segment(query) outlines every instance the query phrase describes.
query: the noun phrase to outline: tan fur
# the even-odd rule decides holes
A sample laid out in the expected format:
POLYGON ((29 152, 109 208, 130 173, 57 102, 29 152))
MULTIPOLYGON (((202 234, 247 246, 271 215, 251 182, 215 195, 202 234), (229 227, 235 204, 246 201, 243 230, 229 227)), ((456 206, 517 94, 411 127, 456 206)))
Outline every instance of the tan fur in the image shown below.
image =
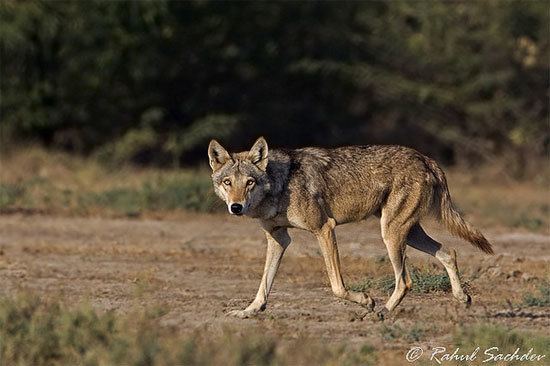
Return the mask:
POLYGON ((347 290, 343 282, 334 228, 338 225, 364 219, 371 215, 380 216, 382 237, 387 249, 395 273, 395 289, 382 311, 391 311, 397 306, 413 284, 406 267, 405 251, 408 245, 438 258, 450 277, 454 297, 469 306, 470 298, 462 289, 456 262, 456 251, 445 247, 428 236, 419 224, 427 215, 434 215, 454 234, 459 236, 487 253, 493 253, 491 246, 481 233, 465 221, 452 205, 444 173, 433 160, 411 149, 399 146, 354 146, 331 149, 308 148, 293 150, 269 150, 265 139, 259 138, 249 151, 230 155, 217 141, 211 141, 208 151, 215 193, 227 203, 229 212, 258 218, 267 238, 266 262, 264 272, 256 298, 246 309, 233 311, 232 315, 246 317, 266 308, 268 295, 281 259, 291 240, 286 229, 293 227, 306 230, 314 234, 320 245, 333 293, 340 298, 356 302, 372 309, 375 303, 368 294, 347 290), (234 212, 236 204, 239 212, 234 212))
POLYGON ((437 200, 440 202, 440 206, 438 214, 440 219, 446 227, 451 233, 460 237, 466 240, 483 251, 488 254, 495 254, 490 244, 480 231, 473 227, 463 219, 452 203, 445 176, 443 172, 432 159, 427 159, 431 169, 438 182, 436 189, 437 200))

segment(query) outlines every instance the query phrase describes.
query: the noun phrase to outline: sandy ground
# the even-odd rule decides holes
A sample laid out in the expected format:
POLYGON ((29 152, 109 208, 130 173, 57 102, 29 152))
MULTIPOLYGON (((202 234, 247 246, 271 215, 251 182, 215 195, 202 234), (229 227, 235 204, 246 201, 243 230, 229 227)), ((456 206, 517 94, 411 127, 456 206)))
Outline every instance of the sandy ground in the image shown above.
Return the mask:
MULTIPOLYGON (((501 230, 485 231, 498 255, 486 256, 468 244, 452 238, 435 226, 428 231, 437 239, 456 248, 459 254, 459 265, 474 303, 470 309, 464 309, 454 301, 450 293, 408 294, 395 313, 382 323, 358 305, 332 297, 318 247, 312 236, 306 232, 292 231, 293 243, 285 255, 266 311, 252 319, 237 319, 224 315, 227 311, 245 307, 254 297, 263 270, 265 242, 259 226, 253 220, 216 215, 193 215, 170 221, 54 217, 34 215, 3 215, 0 221, 0 293, 11 296, 20 291, 31 291, 46 297, 59 298, 68 303, 88 302, 98 309, 111 309, 123 313, 142 307, 162 307, 166 313, 161 319, 163 325, 190 332, 198 328, 219 329, 226 327, 259 330, 290 339, 303 336, 330 342, 369 343, 375 346, 405 349, 413 343, 435 346, 450 341, 452 330, 458 324, 497 323, 516 328, 542 332, 550 327, 550 307, 529 308, 521 304, 524 294, 536 291, 537 286, 550 275, 550 236, 501 230), (405 334, 414 327, 424 329, 416 341, 405 334), (404 335, 388 335, 388 329, 399 329, 404 335)), ((337 227, 337 233, 345 280, 349 284, 367 278, 391 274, 391 265, 385 259, 385 252, 376 221, 337 227)), ((411 265, 441 267, 426 255, 409 248, 408 253, 411 265)), ((371 292, 379 307, 387 300, 387 295, 378 289, 371 292)))

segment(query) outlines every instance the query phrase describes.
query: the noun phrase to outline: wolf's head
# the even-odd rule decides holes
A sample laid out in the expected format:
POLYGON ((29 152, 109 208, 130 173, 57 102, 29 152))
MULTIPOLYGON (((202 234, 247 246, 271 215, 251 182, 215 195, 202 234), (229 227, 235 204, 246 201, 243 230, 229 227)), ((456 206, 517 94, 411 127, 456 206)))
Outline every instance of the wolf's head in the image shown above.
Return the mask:
POLYGON ((209 162, 213 171, 212 178, 215 191, 218 196, 226 202, 228 209, 231 214, 239 215, 246 214, 253 210, 263 199, 270 189, 270 183, 266 171, 268 160, 268 148, 267 143, 263 137, 259 137, 250 150, 245 152, 230 154, 215 140, 210 141, 208 150, 209 162))

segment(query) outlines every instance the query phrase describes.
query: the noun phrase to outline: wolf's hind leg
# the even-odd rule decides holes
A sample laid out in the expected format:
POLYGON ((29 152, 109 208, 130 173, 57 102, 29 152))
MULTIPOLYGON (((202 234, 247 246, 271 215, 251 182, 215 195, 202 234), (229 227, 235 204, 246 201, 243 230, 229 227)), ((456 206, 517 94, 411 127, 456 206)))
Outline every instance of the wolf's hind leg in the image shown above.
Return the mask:
POLYGON ((412 283, 410 275, 406 267, 406 260, 405 255, 407 234, 416 220, 416 216, 420 202, 417 196, 412 193, 390 196, 386 205, 382 210, 381 215, 381 230, 382 238, 387 249, 389 257, 393 267, 395 278, 395 286, 392 294, 386 303, 385 307, 387 311, 391 312, 402 300, 411 287, 412 283))
POLYGON ((340 298, 358 303, 366 307, 370 310, 373 310, 374 306, 374 302, 370 296, 362 292, 358 292, 347 290, 344 285, 340 270, 340 263, 334 230, 336 223, 334 219, 328 218, 327 222, 319 230, 314 233, 318 240, 325 262, 327 272, 334 295, 340 298))
POLYGON ((445 268, 450 279, 453 295, 457 300, 469 306, 471 302, 470 296, 465 293, 461 285, 456 258, 456 250, 448 248, 428 236, 420 225, 421 224, 415 224, 411 229, 407 237, 407 244, 412 247, 433 256, 438 259, 445 268))
POLYGON ((411 287, 412 283, 411 278, 407 269, 406 264, 404 236, 397 232, 391 230, 391 228, 384 228, 382 236, 387 248, 388 254, 393 267, 395 278, 395 287, 393 292, 386 304, 386 309, 391 312, 401 301, 411 287))

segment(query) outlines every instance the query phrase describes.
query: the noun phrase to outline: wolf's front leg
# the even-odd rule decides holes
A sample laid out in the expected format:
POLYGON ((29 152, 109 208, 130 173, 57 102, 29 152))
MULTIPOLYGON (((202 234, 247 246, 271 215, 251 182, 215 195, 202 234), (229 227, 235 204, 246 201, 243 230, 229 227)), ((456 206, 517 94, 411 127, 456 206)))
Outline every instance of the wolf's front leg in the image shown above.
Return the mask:
POLYGON ((236 316, 242 318, 246 318, 260 311, 266 310, 267 299, 282 257, 291 240, 286 228, 278 228, 273 230, 266 230, 267 244, 266 260, 263 274, 261 282, 255 299, 248 307, 243 310, 238 310, 230 311, 228 315, 236 316))
POLYGON ((358 303, 366 308, 370 311, 372 311, 374 307, 374 301, 368 294, 364 293, 347 290, 344 285, 340 270, 340 263, 334 230, 336 222, 333 218, 328 218, 325 224, 318 230, 314 233, 318 239, 325 262, 327 272, 333 293, 338 297, 350 301, 358 303))

